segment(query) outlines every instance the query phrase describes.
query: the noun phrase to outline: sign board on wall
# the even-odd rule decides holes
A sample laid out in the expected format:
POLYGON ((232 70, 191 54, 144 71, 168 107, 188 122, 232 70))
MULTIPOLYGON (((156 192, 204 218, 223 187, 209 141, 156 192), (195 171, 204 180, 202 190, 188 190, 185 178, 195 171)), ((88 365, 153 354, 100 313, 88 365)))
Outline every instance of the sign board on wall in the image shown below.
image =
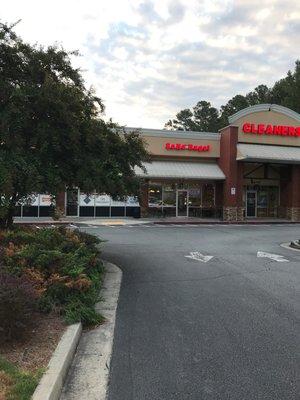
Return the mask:
POLYGON ((79 205, 82 207, 107 207, 111 206, 116 207, 124 207, 126 203, 126 206, 139 206, 138 200, 136 196, 128 196, 126 200, 126 202, 125 201, 116 199, 117 200, 113 200, 109 195, 103 194, 89 194, 81 193, 80 196, 80 201, 79 205))
POLYGON ((25 201, 19 203, 22 204, 24 206, 38 206, 39 204, 39 195, 37 194, 33 194, 29 196, 25 201))
POLYGON ((95 195, 95 205, 99 207, 109 207, 110 205, 111 200, 110 196, 109 196, 105 194, 98 194, 100 195, 95 195))
POLYGON ((94 207, 94 195, 82 193, 80 195, 79 204, 80 206, 89 207, 94 207))
POLYGON ((120 200, 116 199, 116 200, 111 199, 111 206, 118 207, 124 207, 125 205, 125 201, 120 200))
POLYGON ((245 133, 260 135, 272 135, 283 136, 296 137, 300 137, 300 126, 275 125, 269 124, 265 124, 261 123, 257 124, 247 122, 245 123, 244 123, 242 127, 242 131, 245 133))
POLYGON ((248 115, 243 115, 232 123, 233 126, 238 128, 238 142, 243 143, 276 145, 300 147, 300 123, 298 118, 294 118, 292 115, 288 115, 279 111, 275 111, 271 109, 254 112, 250 112, 250 110, 248 115))
POLYGON ((137 196, 128 196, 126 200, 126 206, 130 207, 134 206, 135 207, 139 206, 139 204, 137 196))
POLYGON ((51 195, 45 194, 40 194, 39 196, 39 200, 40 206, 51 206, 52 202, 51 195))
POLYGON ((165 144, 165 149, 168 150, 173 151, 171 150, 180 151, 188 151, 205 152, 210 151, 210 145, 197 145, 193 144, 173 143, 169 143, 169 142, 165 144))

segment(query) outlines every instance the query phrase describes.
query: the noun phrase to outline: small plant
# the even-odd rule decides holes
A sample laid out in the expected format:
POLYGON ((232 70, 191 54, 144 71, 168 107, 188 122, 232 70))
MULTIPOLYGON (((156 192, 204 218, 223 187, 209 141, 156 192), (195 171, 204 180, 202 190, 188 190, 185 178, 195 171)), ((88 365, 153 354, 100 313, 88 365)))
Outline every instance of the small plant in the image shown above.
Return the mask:
POLYGON ((64 216, 64 210, 59 209, 61 208, 55 207, 52 210, 51 215, 52 219, 58 221, 64 216))
POLYGON ((24 276, 18 277, 2 272, 0 275, 0 335, 5 340, 10 340, 20 338, 24 333, 24 329, 32 322, 31 315, 36 306, 36 294, 33 285, 24 276))

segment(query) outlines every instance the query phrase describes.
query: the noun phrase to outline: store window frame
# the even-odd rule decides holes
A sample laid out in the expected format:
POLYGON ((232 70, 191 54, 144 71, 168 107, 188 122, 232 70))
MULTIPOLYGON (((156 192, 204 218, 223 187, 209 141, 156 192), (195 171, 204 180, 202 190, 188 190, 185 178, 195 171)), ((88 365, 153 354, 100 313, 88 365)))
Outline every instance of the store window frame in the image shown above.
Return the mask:
POLYGON ((211 181, 204 181, 190 182, 182 181, 178 182, 162 181, 149 181, 149 190, 151 186, 160 186, 162 194, 162 200, 161 204, 155 207, 148 204, 148 208, 154 216, 167 216, 167 212, 172 208, 175 210, 174 216, 178 217, 178 191, 187 191, 187 217, 203 217, 203 212, 211 210, 216 214, 216 183, 211 181), (194 189, 199 187, 201 200, 200 205, 194 208, 198 208, 198 212, 195 212, 194 215, 191 215, 191 209, 192 207, 189 203, 190 190, 194 189), (174 191, 175 193, 176 204, 173 206, 165 206, 164 201, 164 197, 165 185, 175 185, 174 191), (210 206, 204 207, 203 204, 204 185, 212 185, 213 189, 213 204, 210 206))

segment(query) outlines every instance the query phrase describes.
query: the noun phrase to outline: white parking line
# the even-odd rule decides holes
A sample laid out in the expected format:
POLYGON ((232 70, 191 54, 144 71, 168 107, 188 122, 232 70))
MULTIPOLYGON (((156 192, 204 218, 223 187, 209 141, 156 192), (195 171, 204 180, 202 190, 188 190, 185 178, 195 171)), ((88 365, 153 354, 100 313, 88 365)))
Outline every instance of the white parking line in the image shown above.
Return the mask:
POLYGON ((289 260, 288 260, 281 255, 274 254, 261 251, 258 251, 257 253, 257 257, 260 258, 268 258, 274 261, 281 262, 289 262, 289 260))

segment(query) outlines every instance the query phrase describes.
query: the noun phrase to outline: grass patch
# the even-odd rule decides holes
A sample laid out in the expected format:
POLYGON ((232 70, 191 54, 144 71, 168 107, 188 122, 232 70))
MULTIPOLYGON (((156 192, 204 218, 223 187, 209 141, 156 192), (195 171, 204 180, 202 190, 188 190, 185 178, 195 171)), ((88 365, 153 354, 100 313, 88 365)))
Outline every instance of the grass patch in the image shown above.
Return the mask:
POLYGON ((8 400, 30 400, 33 393, 38 384, 43 372, 41 369, 34 373, 26 372, 19 369, 17 367, 0 356, 0 389, 1 387, 0 397, 3 393, 3 399, 8 400))

